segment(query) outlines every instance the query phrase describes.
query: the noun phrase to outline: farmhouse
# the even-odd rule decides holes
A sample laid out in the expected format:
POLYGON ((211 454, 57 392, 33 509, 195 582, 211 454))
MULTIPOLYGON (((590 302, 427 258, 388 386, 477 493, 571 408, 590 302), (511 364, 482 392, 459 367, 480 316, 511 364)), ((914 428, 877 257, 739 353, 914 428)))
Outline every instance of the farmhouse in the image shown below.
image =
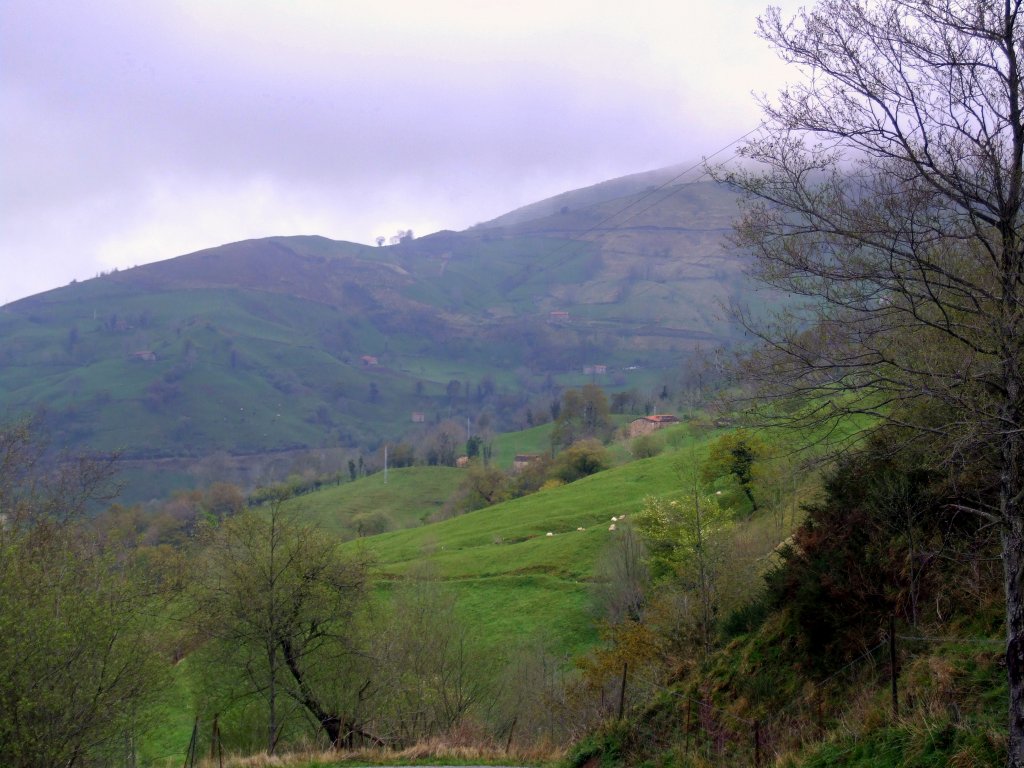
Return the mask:
POLYGON ((150 350, 139 350, 129 354, 129 358, 133 360, 138 360, 148 362, 155 362, 157 358, 155 353, 150 350))
POLYGON ((377 356, 367 355, 363 355, 360 359, 364 366, 377 366, 379 363, 377 356))
POLYGON ((411 419, 412 423, 425 423, 425 414, 422 412, 411 412, 411 419))
POLYGON ((630 438, 648 434, 681 421, 676 416, 671 414, 653 414, 633 421, 628 425, 628 433, 630 438))

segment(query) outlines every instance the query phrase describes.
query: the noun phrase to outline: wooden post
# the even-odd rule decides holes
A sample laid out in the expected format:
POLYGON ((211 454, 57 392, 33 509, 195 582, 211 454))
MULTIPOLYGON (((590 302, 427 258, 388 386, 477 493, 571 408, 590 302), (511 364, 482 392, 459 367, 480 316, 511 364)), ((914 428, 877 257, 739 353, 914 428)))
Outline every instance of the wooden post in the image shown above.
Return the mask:
POLYGON ((215 758, 217 759, 219 768, 223 768, 223 756, 222 751, 221 736, 219 728, 219 713, 215 713, 212 724, 210 750, 210 762, 212 763, 215 758))
POLYGON ((824 737, 825 729, 823 698, 823 694, 820 688, 815 687, 815 694, 816 716, 817 726, 819 739, 824 737))
POLYGON ((212 724, 211 731, 210 749, 209 756, 210 761, 212 762, 216 756, 218 733, 217 735, 218 723, 218 714, 215 713, 212 724))
POLYGON ((754 723, 753 733, 754 737, 754 764, 755 768, 760 768, 762 759, 761 728, 761 724, 760 720, 755 720, 754 723))
POLYGON ((515 715, 511 725, 505 748, 505 753, 508 754, 509 752, 513 737, 515 727, 516 727, 518 716, 519 715, 515 715))
POLYGON ((618 713, 618 719, 622 721, 624 714, 625 698, 627 679, 628 662, 624 662, 621 682, 618 713))
POLYGON ((899 710, 897 677, 898 673, 897 662, 897 652, 895 628, 895 615, 889 616, 889 640, 890 662, 892 710, 894 720, 899 718, 899 710))
POLYGON ((198 725, 199 719, 197 715, 194 722, 194 725, 186 755, 184 764, 184 768, 195 768, 196 762, 196 752, 198 732, 198 725))
POLYGON ((686 724, 685 731, 685 739, 684 754, 688 754, 689 752, 692 721, 692 701, 688 699, 687 704, 686 724))

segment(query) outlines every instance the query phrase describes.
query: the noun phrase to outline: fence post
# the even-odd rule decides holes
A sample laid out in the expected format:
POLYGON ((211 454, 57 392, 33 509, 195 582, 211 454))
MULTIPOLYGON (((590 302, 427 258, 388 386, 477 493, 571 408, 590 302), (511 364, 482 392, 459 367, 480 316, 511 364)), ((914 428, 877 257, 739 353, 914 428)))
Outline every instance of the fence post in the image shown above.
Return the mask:
POLYGON ((754 764, 755 768, 760 768, 762 762, 761 723, 759 719, 754 721, 754 727, 753 731, 754 735, 754 764))
POLYGON ((819 738, 823 738, 825 733, 824 711, 823 694, 821 690, 818 686, 815 686, 815 692, 816 720, 819 738))
POLYGON ((899 718, 898 688, 897 681, 898 670, 897 665, 897 652, 895 628, 895 616, 890 614, 889 621, 889 644, 891 687, 892 710, 894 720, 899 718))
POLYGON ((196 754, 198 731, 198 726, 199 718, 196 716, 188 748, 186 754, 184 768, 194 768, 196 764, 196 754))
POLYGON ((624 714, 625 699, 627 679, 628 662, 624 662, 623 667, 618 710, 618 719, 622 721, 624 714))
POLYGON ((211 764, 215 757, 217 759, 219 768, 223 768, 223 759, 221 739, 219 724, 219 713, 215 713, 213 719, 211 734, 210 753, 210 758, 211 764))
POLYGON ((685 732, 685 740, 684 753, 688 754, 689 752, 692 722, 692 701, 687 698, 687 708, 685 732))
POLYGON ((509 752, 518 718, 518 713, 514 717, 510 727, 509 734, 506 742, 505 749, 505 753, 508 754, 509 752))

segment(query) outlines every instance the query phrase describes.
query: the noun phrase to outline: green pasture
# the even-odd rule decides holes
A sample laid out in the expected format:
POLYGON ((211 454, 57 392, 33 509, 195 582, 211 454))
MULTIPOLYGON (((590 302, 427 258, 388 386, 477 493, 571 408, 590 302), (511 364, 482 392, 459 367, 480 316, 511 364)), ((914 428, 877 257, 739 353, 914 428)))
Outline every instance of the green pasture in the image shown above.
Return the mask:
POLYGON ((455 489, 463 475, 463 470, 449 467, 416 466, 389 470, 387 476, 382 472, 288 500, 285 507, 303 519, 314 523, 327 531, 350 538, 358 536, 360 521, 368 528, 367 516, 377 516, 380 522, 388 523, 390 528, 406 528, 423 525, 431 514, 439 510, 455 489))

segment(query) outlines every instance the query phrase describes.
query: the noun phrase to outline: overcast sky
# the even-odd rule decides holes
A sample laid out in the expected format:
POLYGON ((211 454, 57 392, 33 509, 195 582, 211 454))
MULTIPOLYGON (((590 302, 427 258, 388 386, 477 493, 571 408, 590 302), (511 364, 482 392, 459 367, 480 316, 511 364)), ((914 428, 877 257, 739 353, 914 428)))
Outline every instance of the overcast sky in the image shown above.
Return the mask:
POLYGON ((711 154, 758 124, 759 112, 751 93, 775 92, 788 74, 753 30, 768 0, 502 0, 276 0, 4 0, 0 5, 0 304, 116 268, 172 257, 225 242, 270 235, 313 234, 366 243, 410 227, 419 235, 442 229, 460 229, 562 191, 711 154))

